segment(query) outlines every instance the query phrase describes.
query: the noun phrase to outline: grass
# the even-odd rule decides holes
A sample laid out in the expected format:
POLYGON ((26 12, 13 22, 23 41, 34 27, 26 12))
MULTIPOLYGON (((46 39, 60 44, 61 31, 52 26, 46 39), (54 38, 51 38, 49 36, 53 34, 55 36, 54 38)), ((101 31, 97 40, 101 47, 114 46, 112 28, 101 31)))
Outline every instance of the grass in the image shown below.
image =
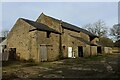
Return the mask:
POLYGON ((3 61, 2 63, 2 67, 10 67, 12 68, 21 67, 19 66, 24 67, 36 66, 39 65, 32 60, 24 61, 14 61, 10 60, 12 61, 3 61))
POLYGON ((26 67, 37 66, 39 64, 35 63, 33 63, 29 62, 31 63, 26 63, 22 65, 22 67, 26 67))
MULTIPOLYGON (((26 61, 25 60, 19 61, 3 61, 2 64, 3 67, 7 67, 8 66, 12 68, 16 68, 21 66, 22 67, 26 67, 35 66, 40 65, 38 66, 51 67, 55 66, 57 65, 50 62, 39 63, 41 64, 37 63, 36 63, 31 59, 26 61)), ((66 59, 64 62, 63 60, 63 64, 72 63, 84 63, 88 61, 97 61, 101 60, 109 55, 105 54, 99 54, 101 55, 92 56, 79 59, 79 58, 74 60, 72 59, 66 59)))
POLYGON ((10 66, 17 64, 21 64, 20 63, 19 61, 2 61, 2 65, 3 67, 10 66))
POLYGON ((95 61, 96 60, 100 60, 108 56, 106 54, 102 54, 100 55, 92 56, 84 58, 87 60, 95 61))

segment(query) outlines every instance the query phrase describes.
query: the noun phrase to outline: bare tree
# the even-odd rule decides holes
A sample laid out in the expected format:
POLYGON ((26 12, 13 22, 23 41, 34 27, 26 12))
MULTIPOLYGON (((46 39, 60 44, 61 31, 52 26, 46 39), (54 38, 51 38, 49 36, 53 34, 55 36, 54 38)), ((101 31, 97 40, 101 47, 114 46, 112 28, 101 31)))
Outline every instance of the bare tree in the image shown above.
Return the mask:
POLYGON ((1 32, 2 36, 3 37, 7 37, 7 36, 9 32, 8 30, 4 30, 1 32))
POLYGON ((120 24, 118 24, 114 25, 110 30, 111 30, 111 34, 110 32, 111 36, 113 36, 118 40, 120 40, 120 24))
POLYGON ((101 41, 98 41, 106 46, 113 47, 114 45, 113 40, 109 38, 105 37, 100 37, 99 40, 101 41))
POLYGON ((106 36, 107 34, 107 27, 104 21, 100 20, 98 20, 98 21, 92 24, 88 24, 84 26, 85 29, 96 35, 100 37, 102 36, 106 36))

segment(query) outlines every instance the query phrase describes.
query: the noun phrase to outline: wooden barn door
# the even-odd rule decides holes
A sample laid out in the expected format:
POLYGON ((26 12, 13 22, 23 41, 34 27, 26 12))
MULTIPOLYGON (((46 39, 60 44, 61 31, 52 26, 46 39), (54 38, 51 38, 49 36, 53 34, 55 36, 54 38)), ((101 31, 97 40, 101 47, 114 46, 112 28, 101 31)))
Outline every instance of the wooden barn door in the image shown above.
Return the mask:
POLYGON ((47 49, 46 45, 42 45, 41 47, 40 45, 40 53, 41 61, 47 61, 47 49))
POLYGON ((68 57, 70 57, 71 59, 72 55, 72 47, 68 47, 68 57))
POLYGON ((9 55, 9 60, 16 60, 16 48, 10 48, 9 55))

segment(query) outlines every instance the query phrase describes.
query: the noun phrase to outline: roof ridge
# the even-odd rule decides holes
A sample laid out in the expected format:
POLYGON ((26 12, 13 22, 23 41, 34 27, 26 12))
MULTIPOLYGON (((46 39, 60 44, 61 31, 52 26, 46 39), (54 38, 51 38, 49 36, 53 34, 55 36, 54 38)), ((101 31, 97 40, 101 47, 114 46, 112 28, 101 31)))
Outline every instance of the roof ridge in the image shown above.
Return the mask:
POLYGON ((72 29, 76 31, 77 32, 82 32, 92 37, 99 37, 95 35, 89 31, 85 29, 79 27, 75 25, 69 23, 65 21, 62 21, 53 17, 47 15, 43 13, 40 15, 44 14, 43 15, 53 19, 54 20, 60 21, 59 22, 63 25, 61 26, 65 26, 63 27, 71 30, 72 29), (66 27, 66 25, 67 25, 67 26, 66 27), (69 26, 69 27, 68 28, 68 26, 69 26), (73 29, 73 27, 74 27, 74 28, 73 29))

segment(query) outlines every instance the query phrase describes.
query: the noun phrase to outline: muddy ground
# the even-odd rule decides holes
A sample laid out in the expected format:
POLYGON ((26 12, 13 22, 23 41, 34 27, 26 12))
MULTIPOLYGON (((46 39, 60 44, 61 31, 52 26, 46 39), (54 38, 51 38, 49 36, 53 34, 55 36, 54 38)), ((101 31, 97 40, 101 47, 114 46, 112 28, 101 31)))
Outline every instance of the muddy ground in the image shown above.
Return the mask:
POLYGON ((23 62, 15 61, 3 62, 2 75, 3 80, 19 80, 30 79, 30 80, 34 79, 51 78, 110 78, 115 79, 119 78, 120 74, 120 54, 113 54, 109 55, 102 55, 96 56, 85 58, 66 59, 61 60, 52 62, 43 62, 39 64, 38 64, 31 62, 23 62))

